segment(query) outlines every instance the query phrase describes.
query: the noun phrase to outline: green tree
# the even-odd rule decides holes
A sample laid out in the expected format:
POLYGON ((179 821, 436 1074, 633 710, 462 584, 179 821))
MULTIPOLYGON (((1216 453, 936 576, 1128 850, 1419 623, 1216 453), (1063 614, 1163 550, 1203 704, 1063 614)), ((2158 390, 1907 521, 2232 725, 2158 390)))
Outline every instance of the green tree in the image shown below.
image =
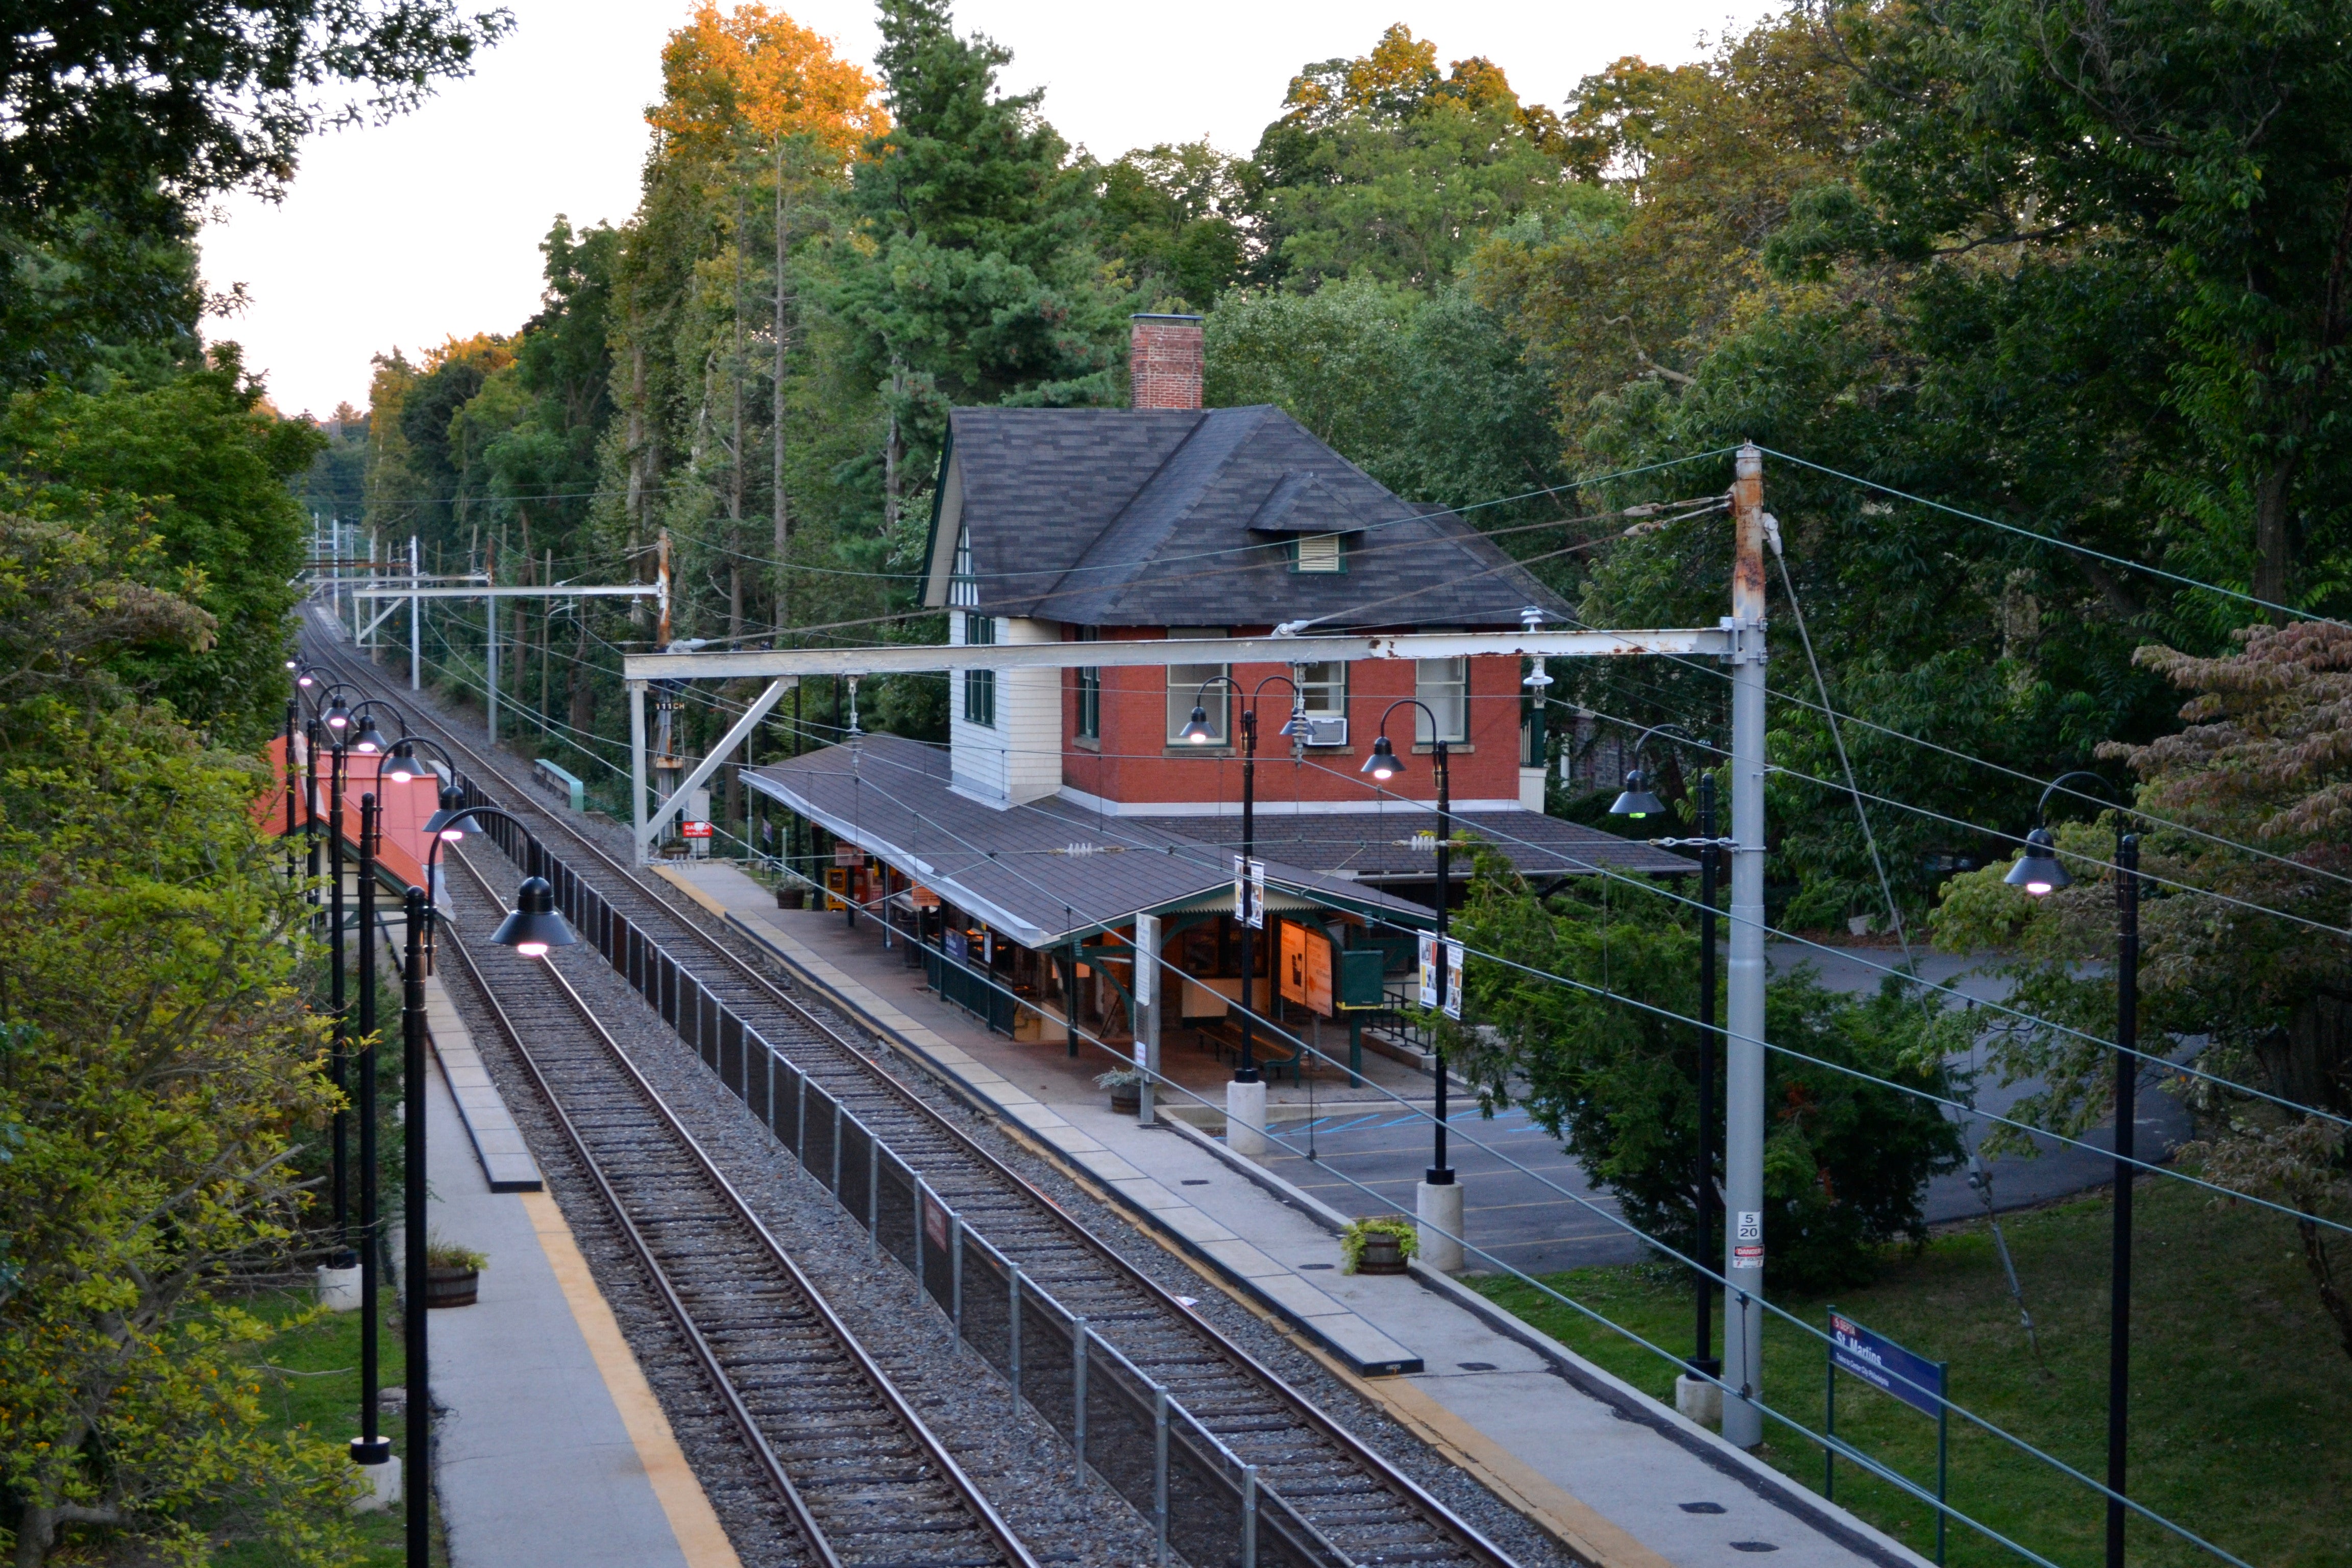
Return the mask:
MULTIPOLYGON (((2187 696, 2184 729, 2142 745, 2105 748, 2140 777, 2134 804, 2158 819, 2144 835, 2142 867, 2160 882, 2143 886, 2140 998, 2143 1049, 2168 1039, 2204 1038, 2198 1065, 2222 1079, 2338 1118, 2352 1113, 2352 997, 2342 983, 2352 947, 2338 933, 2352 918, 2352 857, 2344 847, 2352 784, 2344 700, 2352 693, 2352 626, 2321 622, 2242 631, 2235 653, 2209 658, 2151 645, 2138 658, 2187 696)), ((2056 831, 2074 883, 2037 900, 2003 883, 2004 864, 1954 879, 1936 914, 1936 940, 1945 947, 2001 950, 2024 1017, 2004 1016, 1987 1026, 1991 1065, 2008 1080, 2037 1083, 2016 1113, 2033 1123, 2077 1134, 2111 1111, 2116 983, 2107 964, 2116 941, 2113 816, 2095 823, 2063 822, 2056 831)), ((2216 1085, 2172 1082, 2200 1113, 2206 1136, 2189 1152, 2216 1178, 2309 1214, 2352 1214, 2352 1146, 2335 1122, 2216 1085)), ((2340 1281, 2344 1248, 2319 1224, 2295 1222, 2320 1303, 2352 1355, 2352 1299, 2340 1281)))
POLYGON ((75 716, 55 704, 16 705, 13 762, 0 780, 0 933, 10 955, 0 1017, 0 1121, 12 1143, 0 1165, 0 1230, 8 1235, 7 1279, 0 1284, 0 1481, 15 1507, 4 1529, 18 1565, 46 1563, 68 1527, 102 1527, 202 1563, 211 1545, 194 1510, 228 1503, 304 1563, 338 1557, 349 1464, 331 1443, 271 1429, 252 1354, 271 1331, 235 1305, 227 1289, 232 1270, 283 1262, 308 1194, 289 1158, 293 1129, 326 1116, 332 1098, 320 1070, 320 1033, 293 984, 304 907, 284 879, 279 846, 253 830, 247 807, 268 779, 248 760, 203 750, 167 716, 131 709, 75 716))
MULTIPOLYGON (((1517 1101, 1619 1201, 1631 1223, 1687 1252, 1696 1237, 1693 1184, 1697 1151, 1696 1026, 1661 1015, 1696 1016, 1696 933, 1680 914, 1632 888, 1579 888, 1541 898, 1498 856, 1481 848, 1455 931, 1471 948, 1506 953, 1525 970, 1473 957, 1465 974, 1465 1014, 1485 1028, 1447 1027, 1447 1054, 1490 1110, 1517 1101)), ((1776 976, 1767 994, 1767 1038, 1784 1048, 1767 1057, 1766 1226, 1774 1283, 1813 1291, 1868 1279, 1885 1246, 1926 1239, 1921 1203, 1927 1180, 1961 1160, 1958 1127, 1928 1100, 1836 1070, 1846 1068, 1910 1089, 1949 1097, 1955 1089, 1943 1054, 1961 1040, 1952 1022, 1896 984, 1868 999, 1839 997, 1803 971, 1776 976)))
POLYGON ((1851 186, 1824 194, 1810 239, 1824 248, 1916 258, 2000 247, 2020 257, 2105 255, 2137 259, 2162 293, 2167 399, 2202 458, 2179 465, 2180 502, 2211 530, 2196 576, 2233 578, 2273 603, 2337 594, 2346 540, 2328 502, 2343 483, 2352 426, 2340 366, 2352 321, 2343 279, 2352 261, 2352 42, 2335 0, 2209 5, 2168 0, 2115 8, 2078 0, 1969 0, 1957 6, 1847 13, 1849 26, 1875 63, 1856 83, 1874 121, 1851 186))
POLYGON ((288 482, 307 469, 322 439, 308 423, 279 418, 262 406, 260 385, 245 375, 232 350, 224 349, 208 367, 142 391, 127 385, 96 395, 60 386, 16 395, 0 414, 0 491, 28 515, 80 524, 108 518, 131 523, 156 541, 157 585, 177 591, 214 618, 215 638, 201 651, 180 646, 127 647, 116 666, 136 690, 228 737, 275 730, 287 688, 282 666, 285 618, 295 601, 306 524, 288 482))
POLYGON ((1236 162, 1202 141, 1131 151, 1100 171, 1100 222, 1107 249, 1127 266, 1135 283, 1162 310, 1202 310, 1240 280, 1247 258, 1243 195, 1236 162))
POLYGON ((1437 71, 1434 46, 1392 25, 1367 57, 1311 65, 1291 82, 1284 116, 1267 127, 1243 179, 1256 226, 1262 279, 1307 289, 1333 277, 1361 276, 1427 288, 1450 281, 1485 235, 1524 213, 1547 211, 1570 198, 1570 178, 1559 156, 1556 121, 1545 111, 1522 106, 1499 68, 1479 57, 1454 62, 1449 75, 1437 71))
POLYGON ((1095 210, 1087 171, 1069 161, 1067 145, 1037 111, 1043 92, 1004 96, 995 83, 1011 53, 984 37, 958 36, 945 0, 883 0, 879 57, 893 122, 856 166, 847 206, 857 226, 830 248, 826 309, 852 331, 843 344, 883 398, 890 421, 883 464, 886 528, 903 516, 907 471, 929 475, 944 439, 946 409, 957 404, 1090 405, 1113 402, 1126 300, 1108 283, 1088 237, 1095 210))

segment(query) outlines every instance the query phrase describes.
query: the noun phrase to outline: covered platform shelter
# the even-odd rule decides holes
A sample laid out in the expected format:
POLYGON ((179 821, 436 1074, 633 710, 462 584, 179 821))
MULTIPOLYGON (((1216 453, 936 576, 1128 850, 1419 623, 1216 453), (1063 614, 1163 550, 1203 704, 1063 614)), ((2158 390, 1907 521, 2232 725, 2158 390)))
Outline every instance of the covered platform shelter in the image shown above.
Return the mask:
MULTIPOLYGON (((1395 946, 1378 934, 1432 924, 1431 907, 1311 869, 1268 861, 1265 914, 1252 976, 1241 971, 1232 855, 1150 820, 1108 816, 1055 797, 1003 810, 957 792, 947 749, 880 734, 743 772, 746 787, 807 823, 818 862, 802 884, 853 921, 864 912, 935 991, 1016 1040, 1060 1037, 1074 1056, 1082 1033, 1118 1047, 1136 1038, 1135 946, 1139 918, 1150 922, 1164 961, 1163 1027, 1186 1029, 1202 1048, 1226 1054, 1238 1047, 1230 1005, 1244 1000, 1256 1013, 1282 1015, 1279 925, 1293 925, 1330 946, 1335 976, 1349 967, 1337 954, 1365 950, 1354 970, 1375 977, 1354 1005, 1367 1009, 1381 1005, 1377 978, 1395 946)), ((1262 1039, 1260 1057, 1273 1070, 1296 1069, 1287 1047, 1262 1039)))

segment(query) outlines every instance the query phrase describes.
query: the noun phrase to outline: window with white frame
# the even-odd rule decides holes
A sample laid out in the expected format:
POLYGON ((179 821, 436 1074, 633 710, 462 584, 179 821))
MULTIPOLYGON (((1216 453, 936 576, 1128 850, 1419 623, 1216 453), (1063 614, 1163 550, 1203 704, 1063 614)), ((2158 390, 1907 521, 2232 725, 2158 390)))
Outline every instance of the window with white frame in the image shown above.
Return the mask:
MULTIPOLYGON (((963 717, 967 721, 992 728, 995 721, 995 671, 984 669, 968 669, 963 676, 963 717)), ((992 646, 996 643, 994 616, 967 613, 964 616, 965 646, 992 646)))
MULTIPOLYGON (((1196 705, 1202 708, 1216 745, 1230 743, 1230 686, 1222 681, 1202 692, 1202 684, 1228 675, 1228 668, 1223 664, 1171 664, 1167 666, 1166 738, 1171 743, 1181 743, 1181 734, 1196 705)), ((1227 635, 1223 626, 1170 627, 1170 639, 1221 638, 1227 635)))
POLYGON ((1416 696, 1428 711, 1415 709, 1415 743, 1427 744, 1439 738, 1455 743, 1467 742, 1467 661, 1466 658, 1416 660, 1416 696), (1437 721, 1433 732, 1432 715, 1437 721))
POLYGON ((1297 668, 1297 678, 1303 710, 1311 717, 1344 717, 1347 712, 1347 663, 1339 661, 1303 664, 1297 668))

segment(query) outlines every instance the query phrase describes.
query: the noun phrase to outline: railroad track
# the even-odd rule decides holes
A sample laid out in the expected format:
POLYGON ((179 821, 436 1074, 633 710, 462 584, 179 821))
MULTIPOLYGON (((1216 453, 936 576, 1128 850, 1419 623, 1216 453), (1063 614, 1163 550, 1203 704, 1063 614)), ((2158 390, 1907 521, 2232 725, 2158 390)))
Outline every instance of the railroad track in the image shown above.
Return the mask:
MULTIPOLYGON (((1518 1568, 1500 1548, 1100 1239, 1045 1194, 948 1120, 815 1005, 804 1004, 671 901, 654 883, 567 823, 493 758, 450 731, 419 704, 413 718, 457 756, 472 784, 528 822, 541 843, 664 950, 708 958, 697 973, 701 984, 919 1172, 936 1195, 983 1232, 1009 1259, 1178 1401, 1354 1565, 1412 1564, 1433 1568, 1518 1568)), ((320 634, 309 638, 308 654, 363 690, 381 681, 376 671, 320 634)))
MULTIPOLYGON (((644 1076, 558 967, 448 933, 443 949, 457 955, 570 1148, 670 1315, 802 1541, 810 1568, 1039 1568, 1035 1560, 644 1076)), ((463 902, 504 914, 506 906, 467 855, 451 855, 479 897, 463 902)))

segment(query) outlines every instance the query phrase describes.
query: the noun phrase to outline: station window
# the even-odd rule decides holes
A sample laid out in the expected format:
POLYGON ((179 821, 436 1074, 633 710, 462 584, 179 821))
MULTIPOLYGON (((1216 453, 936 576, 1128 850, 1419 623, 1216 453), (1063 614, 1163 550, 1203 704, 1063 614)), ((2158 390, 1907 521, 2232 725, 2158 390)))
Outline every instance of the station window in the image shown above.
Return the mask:
MULTIPOLYGON (((992 728, 995 721, 995 671, 973 668, 963 673, 963 718, 970 722, 992 728)), ((995 642, 995 620, 993 616, 968 613, 964 617, 966 646, 992 646, 995 642)))
MULTIPOLYGON (((1100 734, 1101 672, 1099 667, 1080 667, 1076 672, 1076 734, 1084 739, 1099 740, 1100 734)), ((1076 635, 1080 641, 1098 640, 1098 628, 1083 626, 1076 635)))
MULTIPOLYGON (((1230 743, 1230 685, 1220 683, 1202 692, 1202 684, 1229 674, 1224 664, 1173 664, 1167 666, 1166 736, 1171 744, 1180 743, 1180 736, 1196 704, 1203 708, 1217 745, 1230 743)), ((1171 627, 1168 634, 1171 639, 1217 638, 1226 636, 1225 627, 1171 627)))
POLYGON ((1467 691, 1467 658, 1416 660, 1416 696, 1429 711, 1415 710, 1415 742, 1425 745, 1441 737, 1449 742, 1466 742, 1467 691), (1431 715, 1436 718, 1436 731, 1433 733, 1431 715))

